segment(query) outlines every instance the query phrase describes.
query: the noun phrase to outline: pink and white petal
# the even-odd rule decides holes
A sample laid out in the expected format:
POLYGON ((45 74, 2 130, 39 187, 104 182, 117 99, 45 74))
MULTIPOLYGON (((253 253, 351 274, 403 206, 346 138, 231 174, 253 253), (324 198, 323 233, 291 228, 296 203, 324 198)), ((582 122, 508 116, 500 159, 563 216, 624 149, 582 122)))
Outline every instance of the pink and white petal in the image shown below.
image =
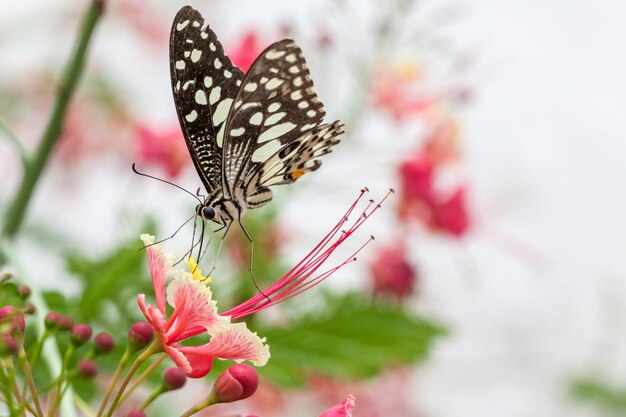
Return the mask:
POLYGON ((184 354, 190 354, 210 356, 225 360, 234 360, 238 362, 246 360, 257 366, 264 366, 268 361, 270 357, 269 346, 265 344, 265 338, 260 338, 257 334, 250 331, 247 327, 245 323, 237 323, 229 325, 227 330, 213 334, 209 343, 201 346, 182 346, 178 347, 184 354))
POLYGON ((318 416, 320 417, 351 417, 352 413, 355 403, 355 397, 351 395, 348 395, 347 399, 340 403, 328 409, 318 416))
POLYGON ((179 347, 173 346, 163 345, 164 350, 176 364, 180 368, 187 374, 193 371, 190 363, 187 358, 186 355, 179 351, 179 347))
POLYGON ((164 296, 166 279, 173 267, 174 259, 173 255, 166 254, 160 245, 154 245, 155 237, 148 234, 142 234, 140 237, 146 247, 150 272, 152 279, 156 298, 157 306, 162 313, 165 314, 165 300, 164 296))
POLYGON ((193 280, 191 274, 180 271, 177 271, 177 275, 173 281, 167 286, 167 302, 174 307, 174 311, 171 316, 174 317, 174 323, 170 323, 170 328, 168 331, 169 338, 169 343, 174 343, 182 339, 183 333, 185 337, 190 337, 189 331, 197 328, 201 330, 194 334, 200 333, 205 330, 210 333, 222 331, 229 325, 230 317, 218 315, 216 301, 212 300, 212 293, 210 289, 200 282, 193 280))
POLYGON ((187 373, 187 376, 191 378, 201 378, 207 375, 210 371, 212 369, 214 358, 210 356, 202 355, 195 355, 191 354, 186 356, 191 366, 191 372, 187 373))
POLYGON ((152 326, 157 334, 163 339, 163 334, 165 327, 166 322, 165 317, 161 311, 157 309, 152 305, 145 303, 145 294, 138 294, 137 301, 140 308, 147 320, 152 326))

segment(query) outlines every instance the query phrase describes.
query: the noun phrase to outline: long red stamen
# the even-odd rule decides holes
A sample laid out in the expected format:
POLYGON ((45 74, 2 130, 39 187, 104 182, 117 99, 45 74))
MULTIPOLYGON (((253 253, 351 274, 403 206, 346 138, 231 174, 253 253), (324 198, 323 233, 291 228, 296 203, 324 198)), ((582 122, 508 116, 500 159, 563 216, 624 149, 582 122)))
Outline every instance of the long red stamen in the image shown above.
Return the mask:
POLYGON ((339 264, 315 276, 316 272, 340 245, 348 239, 371 215, 377 211, 393 191, 391 190, 377 203, 371 200, 347 230, 341 230, 346 223, 367 190, 363 189, 358 197, 326 236, 297 264, 282 277, 260 293, 243 303, 223 313, 226 317, 230 315, 233 320, 258 311, 298 295, 317 285, 341 268, 356 259, 356 255, 362 251, 373 239, 373 237, 363 244, 349 257, 339 264))

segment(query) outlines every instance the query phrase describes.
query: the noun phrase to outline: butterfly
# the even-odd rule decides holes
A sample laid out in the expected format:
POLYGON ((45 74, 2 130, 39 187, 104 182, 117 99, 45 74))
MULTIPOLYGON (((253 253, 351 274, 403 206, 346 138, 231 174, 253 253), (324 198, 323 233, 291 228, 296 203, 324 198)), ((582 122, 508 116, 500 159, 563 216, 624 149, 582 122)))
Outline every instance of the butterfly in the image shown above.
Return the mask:
POLYGON ((173 94, 178 117, 191 158, 207 194, 196 208, 196 215, 201 217, 204 223, 211 220, 225 229, 224 237, 234 221, 238 221, 248 238, 252 241, 240 221, 246 210, 262 207, 271 201, 273 194, 270 186, 293 183, 304 174, 318 169, 322 163, 318 158, 330 152, 343 132, 343 124, 339 121, 324 123, 325 110, 313 89, 313 83, 301 50, 293 40, 285 39, 271 45, 260 54, 245 74, 231 62, 217 38, 198 11, 187 5, 176 14, 170 34, 170 66, 173 94))

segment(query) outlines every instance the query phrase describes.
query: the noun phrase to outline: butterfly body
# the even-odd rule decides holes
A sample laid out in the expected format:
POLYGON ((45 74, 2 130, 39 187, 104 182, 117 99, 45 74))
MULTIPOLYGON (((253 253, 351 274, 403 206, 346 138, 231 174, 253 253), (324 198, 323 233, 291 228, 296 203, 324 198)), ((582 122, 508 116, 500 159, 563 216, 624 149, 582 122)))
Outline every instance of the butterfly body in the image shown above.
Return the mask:
POLYGON ((259 55, 246 74, 234 65, 226 55, 214 32, 207 26, 199 12, 187 5, 179 11, 173 23, 170 39, 170 68, 174 98, 181 127, 195 167, 207 192, 203 202, 196 207, 196 214, 206 221, 212 221, 224 227, 240 220, 246 210, 260 207, 272 200, 271 186, 292 183, 304 174, 319 168, 321 161, 317 158, 330 152, 330 148, 339 142, 343 126, 339 121, 323 124, 325 112, 313 89, 313 84, 300 48, 291 40, 287 39, 274 43, 259 55))

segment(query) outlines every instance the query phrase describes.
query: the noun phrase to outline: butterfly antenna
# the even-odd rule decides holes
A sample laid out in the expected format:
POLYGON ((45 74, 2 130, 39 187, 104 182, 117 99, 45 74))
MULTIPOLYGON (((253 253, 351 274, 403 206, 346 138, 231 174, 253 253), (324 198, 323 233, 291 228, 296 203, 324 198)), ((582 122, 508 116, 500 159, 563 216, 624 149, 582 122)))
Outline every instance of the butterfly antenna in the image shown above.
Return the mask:
POLYGON ((132 165, 132 169, 135 174, 156 180, 168 184, 177 188, 185 192, 195 198, 198 202, 202 204, 203 202, 199 197, 191 192, 180 186, 176 184, 161 178, 160 178, 144 173, 141 172, 136 169, 136 165, 134 162, 132 165))
POLYGON ((250 243, 250 248, 249 267, 248 271, 250 274, 253 281, 255 287, 260 294, 264 296, 267 300, 271 302, 270 298, 266 295, 264 293, 260 288, 256 279, 255 275, 253 271, 253 260, 254 246, 254 242, 252 238, 243 225, 239 216, 238 221, 241 228, 248 239, 250 243))
POLYGON ((148 247, 162 243, 170 239, 174 238, 177 233, 188 223, 196 216, 195 214, 188 219, 180 226, 176 229, 176 230, 172 235, 168 237, 152 243, 148 244, 144 246, 139 250, 143 250, 148 248, 148 247))

